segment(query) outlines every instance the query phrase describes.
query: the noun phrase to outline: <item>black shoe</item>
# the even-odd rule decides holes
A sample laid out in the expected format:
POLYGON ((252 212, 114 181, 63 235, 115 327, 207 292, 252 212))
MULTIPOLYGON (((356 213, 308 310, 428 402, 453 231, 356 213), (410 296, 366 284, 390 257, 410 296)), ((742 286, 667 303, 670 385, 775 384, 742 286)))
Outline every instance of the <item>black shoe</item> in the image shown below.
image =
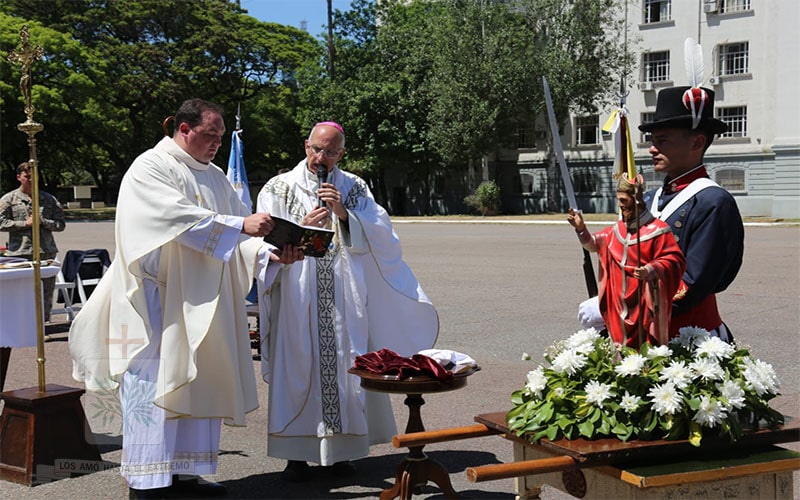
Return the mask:
POLYGON ((356 465, 351 461, 341 461, 343 462, 338 462, 331 466, 327 468, 330 473, 340 477, 349 477, 355 475, 357 471, 356 465))
POLYGON ((129 487, 129 500, 142 499, 162 499, 171 498, 171 487, 166 487, 151 489, 137 489, 129 487))
POLYGON ((296 461, 290 460, 281 475, 281 479, 288 482, 303 482, 307 481, 311 478, 310 467, 305 461, 296 461))
POLYGON ((181 496, 187 498, 192 498, 201 497, 205 498, 216 497, 224 497, 227 493, 227 488, 222 484, 206 480, 198 476, 188 475, 173 475, 173 482, 169 492, 174 496, 181 496))

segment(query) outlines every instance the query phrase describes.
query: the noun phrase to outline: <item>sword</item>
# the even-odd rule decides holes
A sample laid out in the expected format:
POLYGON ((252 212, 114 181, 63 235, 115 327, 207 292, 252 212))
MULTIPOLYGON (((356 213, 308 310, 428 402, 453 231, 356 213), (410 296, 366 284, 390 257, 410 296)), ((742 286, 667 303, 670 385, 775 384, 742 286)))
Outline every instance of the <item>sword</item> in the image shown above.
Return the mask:
MULTIPOLYGON (((545 76, 542 78, 550 129, 553 140, 553 145, 565 188, 570 207, 576 210, 579 210, 574 190, 563 153, 563 149, 553 107, 549 86, 545 76)), ((598 295, 598 289, 591 259, 589 252, 583 248, 583 270, 588 294, 590 298, 598 295)))

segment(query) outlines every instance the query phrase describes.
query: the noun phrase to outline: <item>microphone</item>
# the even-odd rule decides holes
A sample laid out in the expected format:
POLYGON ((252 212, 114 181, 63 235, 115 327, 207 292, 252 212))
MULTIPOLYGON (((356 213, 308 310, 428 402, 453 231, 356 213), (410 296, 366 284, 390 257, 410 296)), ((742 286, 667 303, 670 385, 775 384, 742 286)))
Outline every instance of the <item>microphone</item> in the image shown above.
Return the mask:
MULTIPOLYGON (((327 182, 328 171, 326 166, 321 165, 317 167, 317 175, 319 183, 319 187, 322 187, 322 183, 327 182)), ((325 201, 319 198, 319 207, 326 207, 325 201)))

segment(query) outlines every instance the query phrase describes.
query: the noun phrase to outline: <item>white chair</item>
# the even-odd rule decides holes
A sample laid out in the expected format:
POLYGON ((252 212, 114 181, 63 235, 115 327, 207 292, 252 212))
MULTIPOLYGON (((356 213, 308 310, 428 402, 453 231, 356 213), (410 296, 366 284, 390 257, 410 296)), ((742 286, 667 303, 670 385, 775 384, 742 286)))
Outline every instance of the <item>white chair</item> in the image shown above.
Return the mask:
POLYGON ((99 283, 102 276, 107 270, 107 266, 104 265, 99 257, 92 255, 88 255, 82 259, 81 267, 88 265, 96 265, 101 269, 100 276, 89 278, 82 278, 80 271, 77 273, 75 283, 81 303, 82 304, 86 303, 88 296, 91 292, 87 293, 85 286, 95 286, 99 283))
POLYGON ((81 306, 73 305, 72 300, 72 294, 77 285, 73 282, 66 282, 60 269, 56 278, 55 289, 57 302, 64 302, 64 308, 51 308, 51 315, 66 314, 70 322, 73 321, 76 311, 81 306))

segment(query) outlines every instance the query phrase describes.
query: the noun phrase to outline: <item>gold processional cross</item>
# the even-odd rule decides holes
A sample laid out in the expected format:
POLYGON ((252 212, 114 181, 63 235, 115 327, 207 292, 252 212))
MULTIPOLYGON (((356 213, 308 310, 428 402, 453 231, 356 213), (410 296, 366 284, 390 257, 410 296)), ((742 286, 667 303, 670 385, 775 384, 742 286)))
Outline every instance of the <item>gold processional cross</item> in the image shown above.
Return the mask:
POLYGON ((25 105, 24 109, 28 122, 32 122, 35 109, 32 104, 31 93, 31 64, 35 61, 42 59, 44 51, 41 46, 31 47, 29 31, 27 26, 23 26, 20 34, 21 44, 19 48, 12 51, 8 56, 8 60, 21 66, 20 88, 24 101, 25 105))

